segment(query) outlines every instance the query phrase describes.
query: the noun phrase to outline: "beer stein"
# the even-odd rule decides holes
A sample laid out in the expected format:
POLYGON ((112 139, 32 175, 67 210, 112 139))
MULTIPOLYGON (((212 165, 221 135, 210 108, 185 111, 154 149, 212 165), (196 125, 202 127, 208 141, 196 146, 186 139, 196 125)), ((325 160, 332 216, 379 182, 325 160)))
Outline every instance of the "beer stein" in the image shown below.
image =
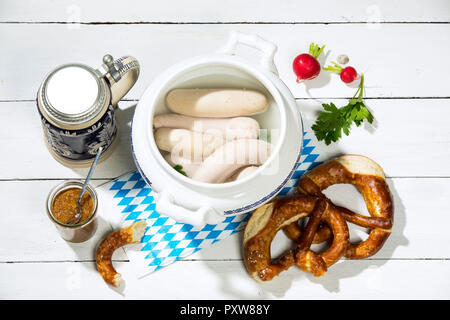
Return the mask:
POLYGON ((66 166, 75 167, 88 166, 96 156, 98 148, 102 146, 104 151, 101 158, 109 156, 118 140, 118 128, 115 113, 118 101, 132 88, 139 75, 139 63, 135 58, 127 56, 114 60, 110 54, 103 56, 103 63, 98 69, 94 69, 87 65, 76 63, 62 65, 49 73, 45 78, 39 89, 37 97, 37 105, 43 127, 46 145, 54 158, 66 166))

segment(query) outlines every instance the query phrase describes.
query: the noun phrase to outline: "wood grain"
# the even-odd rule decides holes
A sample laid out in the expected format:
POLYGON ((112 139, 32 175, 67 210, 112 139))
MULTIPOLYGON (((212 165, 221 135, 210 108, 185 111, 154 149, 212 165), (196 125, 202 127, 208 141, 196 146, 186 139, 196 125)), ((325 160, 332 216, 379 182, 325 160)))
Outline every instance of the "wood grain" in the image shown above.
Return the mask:
MULTIPOLYGON (((94 261, 94 251, 100 241, 111 229, 106 220, 109 213, 103 212, 103 208, 99 207, 100 226, 94 238, 82 244, 70 244, 61 239, 45 212, 45 200, 51 188, 61 181, 0 181, 0 194, 8 200, 4 204, 0 217, 4 230, 0 235, 0 243, 15 244, 0 247, 0 262, 35 261, 94 261)), ((395 178, 387 180, 394 196, 395 212, 395 222, 392 235, 379 253, 372 259, 449 259, 450 255, 448 226, 450 222, 450 217, 443 208, 447 208, 447 200, 450 196, 450 179, 432 178, 395 178)), ((188 257, 187 260, 212 260, 225 261, 231 259, 241 260, 241 233, 227 239, 188 257)), ((334 186, 326 192, 336 203, 367 215, 363 199, 352 186, 334 186)), ((289 246, 290 242, 280 232, 272 248, 274 257, 289 246)), ((364 229, 352 227, 352 241, 363 239, 368 236, 364 229)), ((126 256, 118 255, 114 259, 126 259, 126 256)))
POLYGON ((203 23, 207 22, 236 23, 328 23, 393 22, 449 22, 449 13, 450 6, 447 0, 429 0, 425 6, 421 0, 362 0, 343 3, 332 1, 308 2, 306 6, 295 0, 272 1, 268 0, 249 0, 245 1, 233 0, 222 1, 198 0, 168 0, 149 3, 137 0, 128 0, 125 5, 121 2, 101 0, 89 1, 60 0, 56 2, 49 0, 39 1, 39 6, 32 0, 19 1, 11 0, 3 0, 0 9, 0 21, 31 22, 51 22, 114 23, 150 23, 154 22, 175 23, 203 23))
MULTIPOLYGON (((87 299, 383 299, 450 299, 449 199, 450 195, 450 97, 449 93, 450 67, 446 62, 450 54, 450 2, 446 0, 421 1, 417 0, 364 0, 343 2, 329 1, 311 2, 305 7, 295 0, 276 1, 264 0, 237 1, 183 0, 117 2, 112 1, 60 0, 25 1, 1 0, 0 5, 0 176, 1 223, 0 245, 0 299, 87 299), (349 55, 351 65, 365 73, 367 82, 366 102, 376 118, 375 126, 353 128, 350 136, 331 146, 317 145, 325 158, 345 153, 364 154, 379 162, 386 171, 395 202, 395 221, 393 233, 381 251, 372 258, 359 261, 342 260, 330 269, 326 276, 318 279, 292 268, 270 283, 258 284, 247 275, 241 256, 241 232, 141 279, 136 279, 127 257, 122 249, 113 254, 114 264, 126 279, 125 286, 116 291, 106 285, 95 270, 94 253, 97 244, 111 228, 99 208, 100 224, 95 237, 83 244, 70 244, 61 239, 46 215, 45 198, 52 187, 65 179, 86 177, 88 169, 71 169, 58 164, 45 149, 41 125, 34 102, 37 90, 45 74, 61 64, 77 61, 98 68, 105 53, 117 56, 132 54, 141 62, 141 75, 136 85, 120 104, 117 114, 121 131, 119 144, 109 159, 98 165, 92 184, 97 185, 135 169, 130 146, 130 127, 134 109, 145 89, 167 68, 187 58, 211 54, 223 46, 231 30, 258 34, 278 45, 275 61, 281 78, 291 90, 306 121, 312 124, 323 103, 332 101, 340 107, 357 89, 341 83, 337 76, 324 72, 317 79, 302 85, 296 84, 290 63, 296 55, 307 50, 310 41, 326 45, 325 55, 320 60, 324 66, 343 53, 349 55)), ((325 193, 336 203, 367 214, 363 199, 352 186, 330 187, 325 193)), ((284 251, 291 243, 279 232, 271 248, 274 257, 284 251)), ((238 53, 250 61, 258 61, 260 53, 240 47, 238 53)), ((364 229, 351 227, 351 236, 354 241, 367 237, 364 229)))
MULTIPOLYGON (((314 42, 326 45, 325 55, 319 59, 324 66, 336 59, 339 54, 349 54, 351 64, 366 75, 366 96, 379 98, 408 97, 449 97, 448 86, 450 82, 450 65, 445 62, 450 54, 450 41, 443 41, 442 35, 450 33, 450 24, 384 24, 378 29, 371 29, 364 25, 345 24, 341 25, 295 25, 275 24, 229 25, 217 24, 195 25, 83 25, 74 30, 63 24, 2 24, 0 28, 0 39, 6 50, 0 51, 0 100, 34 100, 39 86, 45 75, 58 65, 73 62, 85 63, 95 68, 99 67, 103 54, 110 53, 115 57, 132 54, 140 61, 142 71, 138 81, 125 98, 130 99, 139 99, 148 85, 163 71, 174 64, 199 55, 209 55, 223 47, 231 30, 257 34, 279 45, 274 60, 281 77, 296 98, 327 98, 352 97, 357 89, 344 85, 335 74, 323 72, 315 79, 304 85, 297 84, 291 66, 293 59, 299 54, 308 50, 309 43, 314 42)), ((237 52, 251 61, 259 61, 259 52, 241 46, 237 52)))
POLYGON ((0 298, 14 297, 20 299, 96 299, 228 299, 232 300, 261 299, 293 299, 297 300, 318 299, 395 299, 400 297, 404 299, 448 299, 450 290, 450 261, 416 260, 417 261, 401 260, 380 261, 361 260, 357 261, 340 261, 323 277, 318 279, 298 270, 293 267, 269 283, 259 284, 248 276, 242 261, 180 261, 141 279, 134 278, 131 263, 123 262, 114 264, 126 281, 119 290, 115 290, 105 284, 96 271, 94 263, 90 262, 76 263, 72 262, 54 263, 0 264, 0 273, 9 275, 0 279, 0 298), (17 278, 26 286, 27 290, 23 290, 23 286, 18 286, 17 278))
MULTIPOLYGON (((366 101, 376 119, 374 126, 368 125, 353 127, 350 136, 344 136, 338 143, 327 146, 318 142, 318 150, 326 158, 346 153, 356 153, 368 156, 379 162, 389 177, 450 177, 450 128, 447 120, 450 115, 450 99, 371 99, 366 101), (432 117, 432 121, 426 121, 427 117, 432 117)), ((0 160, 0 167, 9 169, 1 171, 0 180, 23 179, 46 179, 81 178, 87 174, 88 168, 69 168, 60 164, 53 159, 45 146, 40 120, 34 102, 0 102, 0 142, 5 151, 0 160), (18 130, 16 121, 20 121, 23 130, 18 130)), ((130 138, 130 127, 136 101, 125 101, 120 103, 117 116, 120 127, 120 140, 112 155, 104 162, 99 164, 94 174, 94 178, 111 179, 136 169, 131 151, 130 138)), ((346 104, 348 100, 342 99, 324 100, 298 100, 297 104, 305 119, 310 124, 314 122, 318 112, 322 110, 321 103, 332 101, 338 106, 346 104)))

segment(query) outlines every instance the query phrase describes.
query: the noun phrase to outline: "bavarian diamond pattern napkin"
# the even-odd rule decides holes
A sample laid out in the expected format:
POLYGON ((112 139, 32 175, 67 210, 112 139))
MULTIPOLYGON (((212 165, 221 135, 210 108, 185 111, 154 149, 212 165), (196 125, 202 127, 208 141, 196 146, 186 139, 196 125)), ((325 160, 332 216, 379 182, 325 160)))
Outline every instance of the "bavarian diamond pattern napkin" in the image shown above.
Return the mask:
MULTIPOLYGON (((242 230, 249 218, 251 213, 225 217, 223 222, 213 225, 209 224, 197 228, 187 224, 177 222, 167 216, 161 215, 155 210, 154 194, 151 188, 146 183, 138 171, 133 171, 105 184, 97 189, 99 196, 99 206, 103 216, 112 224, 113 228, 117 228, 129 225, 135 221, 145 219, 148 226, 141 244, 124 247, 138 277, 144 276, 192 254, 205 247, 209 246, 242 230)), ((281 191, 279 195, 286 195, 297 185, 299 177, 307 170, 321 163, 315 145, 316 139, 309 132, 304 135, 304 144, 300 161, 292 177, 281 191)))

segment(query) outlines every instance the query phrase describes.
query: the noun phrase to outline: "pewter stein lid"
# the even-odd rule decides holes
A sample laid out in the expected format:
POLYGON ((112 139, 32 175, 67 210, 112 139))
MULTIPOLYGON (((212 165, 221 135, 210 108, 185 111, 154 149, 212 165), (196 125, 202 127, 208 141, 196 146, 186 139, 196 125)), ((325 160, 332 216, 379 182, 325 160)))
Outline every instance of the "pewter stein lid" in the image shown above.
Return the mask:
POLYGON ((110 103, 115 104, 132 86, 137 79, 139 72, 139 65, 135 59, 131 57, 123 57, 115 61, 110 54, 103 57, 103 63, 100 68, 96 70, 86 65, 77 63, 67 64, 60 66, 48 74, 45 78, 39 90, 37 99, 39 109, 44 117, 54 125, 60 128, 70 130, 75 130, 87 127, 99 120, 107 109, 110 103), (115 97, 113 92, 109 88, 114 84, 119 83, 122 77, 130 70, 134 71, 131 76, 127 75, 127 82, 121 86, 117 86, 116 90, 120 98, 115 97), (125 86, 126 89, 120 88, 125 86))

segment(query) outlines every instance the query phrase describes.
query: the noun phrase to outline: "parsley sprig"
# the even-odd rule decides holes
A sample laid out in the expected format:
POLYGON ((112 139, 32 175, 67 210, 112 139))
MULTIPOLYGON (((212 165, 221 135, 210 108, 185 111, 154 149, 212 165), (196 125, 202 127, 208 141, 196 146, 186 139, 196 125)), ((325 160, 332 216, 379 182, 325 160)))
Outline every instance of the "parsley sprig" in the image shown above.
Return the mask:
POLYGON ((182 171, 183 167, 181 165, 177 164, 178 165, 173 166, 174 169, 185 176, 187 176, 186 172, 183 170, 182 171))
POLYGON ((373 123, 374 117, 364 103, 363 99, 364 89, 364 75, 361 73, 361 80, 357 91, 346 106, 338 108, 332 103, 326 104, 322 104, 322 108, 326 111, 322 111, 317 118, 315 124, 311 127, 319 141, 324 141, 326 145, 328 145, 339 140, 342 136, 342 131, 347 137, 350 133, 350 129, 353 123, 355 123, 357 127, 361 125, 365 119, 370 123, 373 123))

